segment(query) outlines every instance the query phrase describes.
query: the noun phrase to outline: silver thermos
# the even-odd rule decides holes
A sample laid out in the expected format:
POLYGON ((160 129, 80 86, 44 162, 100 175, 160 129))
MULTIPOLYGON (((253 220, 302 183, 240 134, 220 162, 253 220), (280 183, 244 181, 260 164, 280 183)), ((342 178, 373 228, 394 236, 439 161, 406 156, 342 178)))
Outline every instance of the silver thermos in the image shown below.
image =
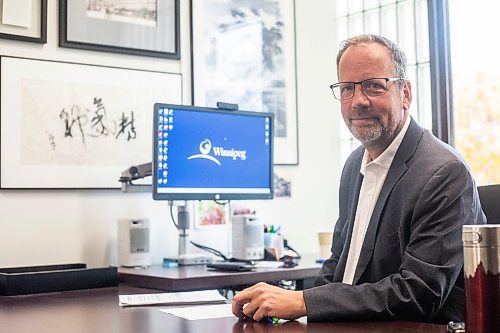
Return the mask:
POLYGON ((487 333, 500 332, 500 224, 488 224, 484 225, 463 225, 464 267, 466 303, 466 333, 487 333))

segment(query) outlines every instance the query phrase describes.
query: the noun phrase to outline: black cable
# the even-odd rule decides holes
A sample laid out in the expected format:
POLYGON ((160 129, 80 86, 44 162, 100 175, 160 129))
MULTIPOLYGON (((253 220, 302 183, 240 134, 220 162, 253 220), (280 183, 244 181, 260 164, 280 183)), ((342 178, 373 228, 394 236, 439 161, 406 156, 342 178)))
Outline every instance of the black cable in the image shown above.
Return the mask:
POLYGON ((223 206, 230 203, 230 200, 227 200, 224 202, 217 200, 212 200, 217 204, 223 206))
POLYGON ((215 255, 222 258, 223 260, 228 261, 229 259, 223 254, 219 251, 213 248, 203 245, 196 243, 190 240, 190 243, 195 246, 199 248, 215 255))
POLYGON ((173 213, 173 207, 171 204, 170 209, 170 213, 172 221, 177 230, 179 230, 179 228, 175 220, 173 213))
MULTIPOLYGON (((207 246, 196 243, 191 240, 188 241, 192 244, 192 245, 208 252, 214 255, 222 258, 223 260, 228 261, 229 259, 221 252, 217 250, 207 246)), ((173 206, 170 206, 170 213, 172 221, 177 230, 179 230, 179 227, 174 217, 173 210, 173 206)))

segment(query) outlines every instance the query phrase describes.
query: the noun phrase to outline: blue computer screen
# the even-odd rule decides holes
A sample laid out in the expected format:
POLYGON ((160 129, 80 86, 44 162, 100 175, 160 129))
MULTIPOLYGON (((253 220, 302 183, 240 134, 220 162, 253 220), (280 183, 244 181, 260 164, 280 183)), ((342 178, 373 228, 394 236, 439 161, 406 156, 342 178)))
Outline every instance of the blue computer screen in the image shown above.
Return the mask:
POLYGON ((273 115, 268 113, 218 109, 166 104, 155 104, 153 136, 153 198, 159 200, 190 200, 271 199, 273 194, 273 115))

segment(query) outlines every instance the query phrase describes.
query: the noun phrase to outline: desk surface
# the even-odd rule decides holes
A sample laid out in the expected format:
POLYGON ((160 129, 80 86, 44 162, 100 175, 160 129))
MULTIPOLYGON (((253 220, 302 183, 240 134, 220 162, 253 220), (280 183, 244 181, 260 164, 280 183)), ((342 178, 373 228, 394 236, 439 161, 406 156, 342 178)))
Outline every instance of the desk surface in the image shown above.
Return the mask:
POLYGON ((368 322, 346 323, 318 323, 284 322, 276 326, 268 323, 251 323, 243 322, 234 317, 193 321, 185 320, 159 311, 157 307, 119 308, 118 303, 118 294, 152 292, 148 290, 125 286, 120 287, 22 296, 0 296, 0 332, 31 333, 51 333, 55 332, 76 333, 93 332, 120 333, 139 332, 143 333, 162 332, 190 333, 199 332, 229 333, 244 332, 291 332, 298 333, 303 332, 368 333, 402 333, 406 332, 421 333, 446 333, 446 326, 407 322, 368 322))
POLYGON ((305 256, 300 261, 298 266, 291 268, 258 268, 254 271, 244 272, 228 272, 224 271, 208 270, 205 265, 184 266, 169 268, 165 268, 160 265, 154 265, 146 269, 124 268, 118 268, 119 281, 134 286, 172 291, 183 291, 187 290, 224 288, 234 286, 254 284, 262 281, 267 282, 283 280, 298 280, 311 279, 315 277, 321 268, 321 264, 316 263, 313 256, 305 256))

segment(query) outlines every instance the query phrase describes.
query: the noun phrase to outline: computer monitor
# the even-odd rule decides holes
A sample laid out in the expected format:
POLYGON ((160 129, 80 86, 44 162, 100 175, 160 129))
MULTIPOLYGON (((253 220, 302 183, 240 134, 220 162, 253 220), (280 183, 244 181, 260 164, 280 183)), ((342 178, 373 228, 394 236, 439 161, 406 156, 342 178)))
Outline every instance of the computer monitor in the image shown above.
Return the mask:
POLYGON ((226 200, 273 199, 273 114, 269 113, 222 109, 157 103, 154 108, 153 147, 153 199, 158 200, 226 200))

